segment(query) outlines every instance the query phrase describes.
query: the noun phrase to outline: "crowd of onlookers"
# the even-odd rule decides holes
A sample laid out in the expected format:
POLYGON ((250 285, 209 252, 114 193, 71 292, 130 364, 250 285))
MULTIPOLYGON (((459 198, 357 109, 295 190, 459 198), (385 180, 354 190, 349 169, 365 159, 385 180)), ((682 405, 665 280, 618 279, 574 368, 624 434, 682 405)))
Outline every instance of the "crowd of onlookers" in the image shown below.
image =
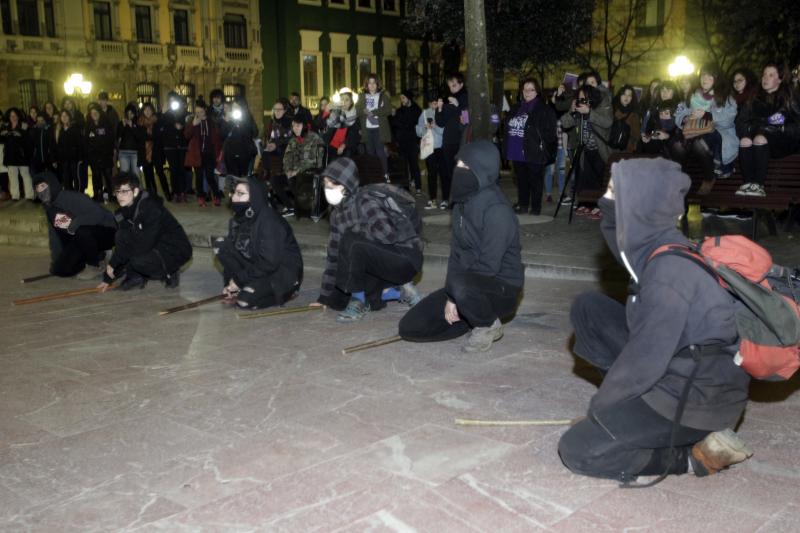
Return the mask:
MULTIPOLYGON (((91 171, 92 197, 97 201, 109 200, 111 174, 124 170, 142 175, 147 189, 174 202, 185 202, 193 194, 200 205, 221 203, 220 175, 244 176, 253 173, 259 159, 263 179, 269 180, 275 202, 285 216, 293 215, 292 181, 309 170, 319 168, 339 156, 371 155, 378 158, 385 178, 389 182, 391 152, 401 161, 412 191, 422 195, 420 149, 427 175, 428 209, 447 209, 456 152, 470 137, 468 95, 462 74, 450 74, 442 91, 425 94, 422 109, 411 91, 402 91, 397 108, 376 74, 370 74, 359 91, 343 88, 330 98, 320 98, 316 115, 302 105, 299 93, 275 101, 262 136, 244 98, 227 101, 219 89, 212 90, 207 104, 202 97, 191 103, 172 91, 160 111, 150 103, 128 104, 120 115, 108 101, 108 94, 101 91, 84 116, 74 98, 63 98, 60 109, 51 102, 28 109, 10 108, 1 116, 0 141, 3 150, 0 171, 6 172, 11 199, 32 198, 31 175, 50 169, 66 188, 86 192, 91 171)), ((513 167, 517 190, 516 212, 541 213, 542 202, 553 202, 554 180, 562 193, 568 168, 574 167, 571 189, 601 186, 608 157, 616 151, 656 154, 684 163, 693 159, 703 169, 704 179, 699 194, 709 193, 717 179, 726 179, 737 168, 746 181, 736 194, 762 196, 769 159, 796 153, 800 147, 800 102, 796 83, 781 65, 770 63, 763 67, 760 79, 747 68, 737 69, 727 78, 710 65, 676 81, 655 79, 643 90, 622 84, 613 95, 595 71, 582 74, 574 86, 563 85, 546 93, 536 79, 524 79, 514 103, 501 114, 492 110, 493 135, 505 162, 513 167)), ((581 207, 579 213, 599 218, 597 210, 581 207)))

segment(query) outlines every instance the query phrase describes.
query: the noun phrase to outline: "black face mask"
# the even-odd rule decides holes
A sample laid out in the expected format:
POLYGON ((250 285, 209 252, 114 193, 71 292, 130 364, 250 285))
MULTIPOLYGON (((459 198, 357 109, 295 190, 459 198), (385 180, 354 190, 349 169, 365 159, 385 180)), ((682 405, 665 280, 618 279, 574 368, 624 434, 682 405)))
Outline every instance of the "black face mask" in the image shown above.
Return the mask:
POLYGON ((36 194, 40 201, 44 204, 49 204, 51 200, 51 192, 49 187, 48 187, 41 191, 42 192, 37 192, 36 194))
POLYGON ((454 202, 464 202, 470 196, 479 190, 479 185, 477 177, 470 169, 456 167, 453 171, 453 177, 451 189, 451 197, 454 202))
POLYGON ((232 202, 231 205, 234 212, 235 216, 240 217, 245 216, 249 218, 253 216, 253 212, 250 202, 232 202))

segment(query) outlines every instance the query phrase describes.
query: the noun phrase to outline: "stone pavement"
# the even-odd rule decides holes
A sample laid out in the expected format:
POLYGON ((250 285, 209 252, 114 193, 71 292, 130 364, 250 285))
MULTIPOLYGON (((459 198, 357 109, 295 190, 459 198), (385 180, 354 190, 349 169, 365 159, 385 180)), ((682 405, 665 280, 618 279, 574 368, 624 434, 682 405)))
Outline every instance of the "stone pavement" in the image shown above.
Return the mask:
MULTIPOLYGON (((394 334, 404 309, 396 303, 348 327, 337 325, 332 312, 238 321, 233 310, 217 304, 161 318, 156 311, 218 292, 222 283, 208 251, 199 248, 177 291, 166 291, 154 282, 139 292, 97 294, 27 306, 12 307, 10 300, 93 284, 52 278, 23 287, 17 279, 48 264, 47 251, 40 248, 2 247, 0 253, 0 509, 0 531, 396 531, 561 531, 796 532, 800 511, 798 440, 800 432, 798 381, 755 388, 739 434, 755 449, 755 457, 723 474, 703 479, 682 475, 647 490, 621 490, 614 482, 573 476, 560 463, 555 449, 563 427, 515 428, 473 428, 454 426, 454 418, 563 419, 583 414, 598 377, 569 353, 568 305, 578 292, 596 287, 595 282, 528 278, 519 314, 506 328, 505 337, 486 354, 462 354, 457 342, 433 344, 399 343, 342 357, 342 347, 394 334)), ((315 298, 321 271, 321 257, 311 256, 299 305, 315 298)), ((427 267, 420 285, 424 293, 441 286, 445 271, 435 264, 427 267)))

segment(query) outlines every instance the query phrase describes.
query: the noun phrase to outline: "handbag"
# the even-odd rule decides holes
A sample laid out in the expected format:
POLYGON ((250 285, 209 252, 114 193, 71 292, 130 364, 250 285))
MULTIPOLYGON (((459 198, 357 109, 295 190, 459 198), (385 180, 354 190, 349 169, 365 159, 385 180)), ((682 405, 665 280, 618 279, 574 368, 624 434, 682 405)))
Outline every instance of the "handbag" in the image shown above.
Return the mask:
POLYGON ((423 160, 433 154, 434 150, 434 135, 432 130, 428 130, 423 136, 420 141, 420 159, 423 160))
POLYGON ((704 135, 713 132, 715 128, 713 120, 704 119, 703 117, 698 119, 688 119, 684 122, 683 131, 683 135, 686 140, 704 135))

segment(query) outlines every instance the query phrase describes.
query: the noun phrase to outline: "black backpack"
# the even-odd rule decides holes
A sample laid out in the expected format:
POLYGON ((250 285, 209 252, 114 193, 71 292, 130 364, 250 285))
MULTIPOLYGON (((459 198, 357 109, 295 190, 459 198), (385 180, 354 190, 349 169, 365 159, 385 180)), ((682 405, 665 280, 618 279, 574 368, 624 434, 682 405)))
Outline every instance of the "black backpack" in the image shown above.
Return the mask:
POLYGON ((422 236, 422 220, 416 207, 416 201, 408 192, 394 185, 385 183, 376 183, 361 187, 359 191, 362 194, 367 194, 378 201, 388 212, 393 213, 398 233, 398 242, 403 243, 422 236))
POLYGON ((630 140, 631 132, 630 126, 625 119, 621 119, 615 118, 611 126, 607 143, 610 148, 621 150, 626 149, 630 140))

